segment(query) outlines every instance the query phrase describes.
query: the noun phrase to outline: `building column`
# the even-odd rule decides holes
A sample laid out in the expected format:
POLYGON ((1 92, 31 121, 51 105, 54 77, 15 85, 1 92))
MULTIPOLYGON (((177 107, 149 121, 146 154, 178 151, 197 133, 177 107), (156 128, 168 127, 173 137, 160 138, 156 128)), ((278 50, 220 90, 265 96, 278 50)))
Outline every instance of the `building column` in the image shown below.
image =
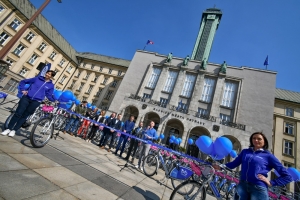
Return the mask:
POLYGON ((223 97, 222 93, 225 80, 225 77, 219 77, 217 80, 214 96, 211 107, 210 115, 212 116, 219 117, 220 113, 220 106, 221 98, 223 97))
POLYGON ((178 77, 176 81, 172 95, 170 100, 170 104, 176 106, 177 106, 179 101, 178 100, 181 93, 185 78, 185 72, 184 70, 180 70, 180 73, 179 71, 178 77))
POLYGON ((182 141, 180 145, 182 147, 184 147, 187 139, 188 131, 184 131, 181 139, 182 139, 182 141))
POLYGON ((192 95, 191 102, 190 100, 189 110, 198 111, 198 100, 200 100, 203 88, 204 82, 204 74, 198 74, 194 88, 192 95))

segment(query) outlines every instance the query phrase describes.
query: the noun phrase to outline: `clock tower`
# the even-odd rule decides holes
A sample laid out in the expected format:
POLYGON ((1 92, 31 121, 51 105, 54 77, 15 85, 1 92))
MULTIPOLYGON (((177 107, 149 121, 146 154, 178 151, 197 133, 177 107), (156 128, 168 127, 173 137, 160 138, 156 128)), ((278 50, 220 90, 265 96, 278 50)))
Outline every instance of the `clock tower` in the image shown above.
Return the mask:
POLYGON ((200 28, 195 44, 192 54, 191 59, 196 60, 202 61, 205 57, 207 61, 209 58, 210 53, 213 41, 216 31, 218 28, 222 15, 222 13, 220 9, 214 8, 209 8, 203 12, 202 17, 200 28))

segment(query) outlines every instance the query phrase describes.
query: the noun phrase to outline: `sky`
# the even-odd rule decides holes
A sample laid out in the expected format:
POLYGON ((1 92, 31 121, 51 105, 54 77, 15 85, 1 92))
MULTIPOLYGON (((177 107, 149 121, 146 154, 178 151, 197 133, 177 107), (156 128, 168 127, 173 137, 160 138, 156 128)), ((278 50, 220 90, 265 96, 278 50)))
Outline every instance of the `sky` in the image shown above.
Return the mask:
MULTIPOLYGON (((277 71, 276 86, 277 88, 300 92, 300 16, 299 12, 300 6, 300 0, 283 1, 279 0, 62 0, 62 4, 52 0, 42 13, 43 15, 78 52, 90 52, 124 59, 131 60, 138 49, 143 49, 148 39, 154 42, 154 45, 147 45, 145 50, 167 55, 171 51, 175 57, 184 57, 191 55, 200 26, 202 12, 208 8, 216 7, 222 10, 223 15, 218 29, 216 33, 208 62, 221 64, 224 60, 229 65, 238 67, 245 66, 254 68, 265 69, 264 62, 268 54, 269 60, 268 70, 277 71)), ((42 4, 44 0, 29 0, 38 9, 42 4)))

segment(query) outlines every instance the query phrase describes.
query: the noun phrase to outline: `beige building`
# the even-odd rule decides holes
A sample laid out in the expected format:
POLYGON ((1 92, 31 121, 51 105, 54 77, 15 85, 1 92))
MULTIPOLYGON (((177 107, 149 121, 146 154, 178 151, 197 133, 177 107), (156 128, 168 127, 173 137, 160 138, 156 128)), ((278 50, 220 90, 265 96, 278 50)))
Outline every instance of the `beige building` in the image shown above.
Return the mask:
MULTIPOLYGON (((0 85, 3 86, 5 91, 12 94, 16 94, 19 81, 25 78, 31 78, 37 75, 39 71, 37 68, 40 63, 51 63, 51 69, 58 72, 54 79, 55 87, 61 90, 71 89, 80 100, 86 100, 97 106, 101 106, 107 108, 110 104, 111 100, 129 65, 130 61, 91 53, 78 53, 64 38, 43 16, 39 15, 30 27, 24 33, 11 49, 4 59, 11 65, 5 76, 0 77, 0 85)), ((8 0, 0 0, 0 49, 2 49, 22 27, 26 22, 36 11, 35 7, 28 1, 8 0)))
MULTIPOLYGON (((300 93, 281 89, 276 89, 275 96, 274 116, 273 129, 273 152, 276 157, 281 161, 284 166, 289 167, 294 167, 300 170, 300 128, 300 93)), ((291 191, 300 192, 300 184, 298 181, 298 186, 295 185, 295 183, 290 184, 289 187, 291 191)))

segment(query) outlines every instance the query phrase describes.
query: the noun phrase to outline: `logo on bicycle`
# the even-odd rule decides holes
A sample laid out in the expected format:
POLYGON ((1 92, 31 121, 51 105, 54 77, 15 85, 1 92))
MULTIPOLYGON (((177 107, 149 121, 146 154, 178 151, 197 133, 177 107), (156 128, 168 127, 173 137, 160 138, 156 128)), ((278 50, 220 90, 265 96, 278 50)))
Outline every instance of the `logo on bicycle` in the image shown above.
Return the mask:
POLYGON ((182 169, 180 171, 181 175, 186 176, 187 176, 188 172, 186 170, 182 169))

